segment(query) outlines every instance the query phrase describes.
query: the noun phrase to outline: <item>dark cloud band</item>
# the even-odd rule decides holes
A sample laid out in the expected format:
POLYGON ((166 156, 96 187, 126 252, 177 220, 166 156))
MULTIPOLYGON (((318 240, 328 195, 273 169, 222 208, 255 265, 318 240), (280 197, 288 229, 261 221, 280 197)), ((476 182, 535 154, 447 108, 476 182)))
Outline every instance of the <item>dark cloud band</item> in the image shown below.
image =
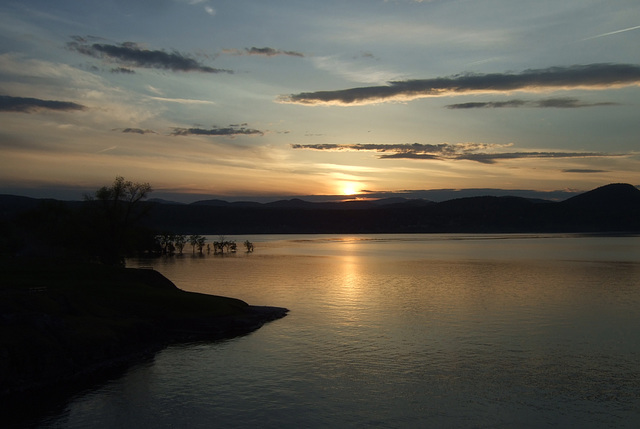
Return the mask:
POLYGON ((85 106, 75 103, 66 101, 46 100, 33 98, 29 98, 6 96, 0 96, 0 111, 5 112, 14 112, 31 113, 43 110, 64 111, 75 111, 86 110, 85 106))
POLYGON ((591 152, 506 152, 498 153, 486 152, 487 149, 493 149, 510 145, 479 143, 462 143, 456 144, 444 143, 434 145, 413 143, 415 144, 321 144, 309 145, 293 144, 292 149, 304 149, 338 151, 371 151, 380 153, 379 158, 386 159, 446 160, 467 160, 487 164, 493 164, 501 160, 524 159, 567 158, 605 157, 621 156, 622 155, 591 152))
POLYGON ((258 48, 256 47, 249 48, 245 48, 244 50, 232 49, 226 49, 222 51, 227 54, 238 55, 252 55, 267 56, 267 57, 283 55, 287 56, 304 57, 304 54, 294 51, 286 51, 269 47, 258 48))
POLYGON ((577 65, 565 67, 552 67, 544 69, 531 69, 519 73, 465 74, 439 78, 388 82, 389 85, 354 88, 331 91, 308 92, 279 97, 279 102, 309 105, 321 104, 354 105, 393 101, 405 101, 419 98, 476 93, 505 93, 513 91, 528 91, 577 88, 596 89, 634 85, 640 85, 640 66, 632 64, 602 64, 577 65))
POLYGON ((171 134, 173 136, 187 136, 191 135, 208 136, 224 136, 247 135, 264 135, 263 131, 242 127, 238 128, 231 126, 229 127, 219 128, 215 127, 210 129, 194 128, 174 128, 171 134))
POLYGON ((116 131, 120 131, 123 133, 144 134, 156 134, 156 132, 152 130, 148 129, 132 128, 125 128, 123 129, 116 129, 116 131))
POLYGON ((473 102, 454 104, 444 106, 450 109, 464 109, 487 108, 512 108, 523 107, 546 108, 576 108, 619 105, 618 103, 608 102, 589 103, 583 102, 575 98, 550 98, 552 99, 547 99, 532 101, 517 99, 505 101, 477 102, 473 102))
POLYGON ((580 173, 585 174, 600 173, 604 173, 608 172, 607 170, 591 169, 565 169, 561 171, 567 173, 580 173))
MULTIPOLYGON (((167 70, 186 72, 219 73, 234 73, 229 70, 215 68, 204 65, 195 59, 188 56, 177 51, 167 52, 163 50, 152 50, 144 49, 132 42, 126 42, 118 45, 99 43, 88 44, 83 38, 75 37, 73 41, 66 44, 70 49, 91 57, 110 60, 132 67, 162 69, 167 70)), ((122 71, 123 67, 118 70, 122 71)))

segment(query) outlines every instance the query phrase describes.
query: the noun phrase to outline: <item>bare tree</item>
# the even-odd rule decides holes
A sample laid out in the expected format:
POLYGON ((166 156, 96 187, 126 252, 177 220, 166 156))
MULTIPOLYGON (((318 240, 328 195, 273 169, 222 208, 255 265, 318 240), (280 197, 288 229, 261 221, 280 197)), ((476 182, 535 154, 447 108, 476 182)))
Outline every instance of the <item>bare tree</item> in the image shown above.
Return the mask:
POLYGON ((117 176, 111 186, 103 186, 96 191, 94 196, 85 196, 86 201, 95 201, 99 214, 95 217, 97 231, 100 231, 100 258, 104 263, 112 265, 124 265, 124 255, 130 240, 134 235, 133 227, 146 212, 140 204, 152 191, 151 185, 147 183, 139 183, 125 180, 122 176, 117 176))
POLYGON ((214 241, 214 254, 224 254, 225 244, 225 236, 221 234, 218 238, 218 241, 214 241))
POLYGON ((187 241, 187 237, 186 236, 181 234, 177 234, 176 236, 175 234, 175 246, 178 250, 179 254, 182 254, 183 252, 184 247, 187 241))
POLYGON ((156 240, 161 249, 161 254, 169 254, 173 253, 171 249, 175 249, 173 242, 175 238, 174 234, 170 233, 164 233, 156 236, 156 240))
POLYGON ((192 251, 195 255, 195 250, 200 236, 195 234, 189 236, 189 243, 192 247, 192 251))
POLYGON ((197 245, 200 255, 201 254, 203 253, 203 249, 206 241, 206 237, 202 236, 198 236, 197 242, 196 246, 197 245))

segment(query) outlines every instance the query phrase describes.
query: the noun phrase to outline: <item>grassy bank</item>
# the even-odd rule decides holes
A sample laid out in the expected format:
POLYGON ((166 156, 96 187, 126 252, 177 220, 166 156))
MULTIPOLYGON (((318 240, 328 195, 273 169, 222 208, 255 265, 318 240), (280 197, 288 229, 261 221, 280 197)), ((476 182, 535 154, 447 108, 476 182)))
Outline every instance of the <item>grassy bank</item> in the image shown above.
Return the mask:
POLYGON ((35 260, 4 259, 0 264, 0 394, 11 394, 67 382, 118 362, 154 352, 168 344, 179 341, 225 338, 243 334, 258 328, 267 321, 286 315, 286 309, 250 306, 241 300, 182 291, 158 272, 151 270, 117 268, 100 265, 59 263, 46 260, 35 260))

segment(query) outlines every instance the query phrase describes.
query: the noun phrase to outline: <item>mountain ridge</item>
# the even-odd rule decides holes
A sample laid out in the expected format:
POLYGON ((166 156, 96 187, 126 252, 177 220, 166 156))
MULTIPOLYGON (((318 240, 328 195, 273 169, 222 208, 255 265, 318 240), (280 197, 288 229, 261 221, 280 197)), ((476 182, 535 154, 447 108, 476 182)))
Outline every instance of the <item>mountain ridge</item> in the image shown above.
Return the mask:
MULTIPOLYGON (((300 233, 455 233, 566 232, 640 232, 640 190, 631 184, 613 183, 596 188, 560 202, 515 196, 477 196, 458 198, 437 202, 420 199, 388 198, 377 200, 362 200, 338 202, 311 202, 295 198, 267 203, 206 200, 189 204, 169 204, 165 202, 144 202, 151 210, 143 225, 153 230, 187 234, 273 234, 300 233)), ((76 207, 84 203, 32 199, 25 197, 0 195, 0 220, 7 221, 28 210, 44 204, 76 207)))

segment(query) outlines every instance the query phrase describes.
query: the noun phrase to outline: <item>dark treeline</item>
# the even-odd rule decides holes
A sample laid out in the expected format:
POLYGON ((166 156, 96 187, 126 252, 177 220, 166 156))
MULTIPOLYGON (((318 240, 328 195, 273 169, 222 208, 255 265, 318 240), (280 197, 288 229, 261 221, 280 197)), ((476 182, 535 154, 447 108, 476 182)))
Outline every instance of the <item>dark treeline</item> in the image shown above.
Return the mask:
POLYGON ((98 262, 108 265, 123 265, 126 256, 146 248, 152 248, 155 244, 155 234, 152 230, 142 225, 141 221, 153 207, 143 201, 152 190, 148 183, 136 183, 126 180, 122 177, 117 177, 111 185, 101 187, 93 194, 84 196, 83 202, 66 202, 54 200, 34 200, 17 197, 4 197, 0 202, 1 213, 0 222, 0 255, 62 258, 77 261, 98 262))
POLYGON ((377 202, 311 203, 298 200, 282 201, 270 204, 244 203, 203 202, 186 205, 136 201, 136 229, 110 224, 104 213, 104 202, 94 200, 70 202, 31 199, 26 197, 0 196, 0 245, 4 252, 17 246, 33 249, 46 240, 48 247, 108 259, 109 254, 101 254, 106 242, 128 252, 157 248, 157 235, 164 233, 191 236, 195 234, 214 235, 313 233, 504 233, 527 232, 640 232, 640 190, 628 184, 610 184, 560 202, 528 199, 519 197, 476 197, 456 199, 438 203, 420 200, 377 202))

